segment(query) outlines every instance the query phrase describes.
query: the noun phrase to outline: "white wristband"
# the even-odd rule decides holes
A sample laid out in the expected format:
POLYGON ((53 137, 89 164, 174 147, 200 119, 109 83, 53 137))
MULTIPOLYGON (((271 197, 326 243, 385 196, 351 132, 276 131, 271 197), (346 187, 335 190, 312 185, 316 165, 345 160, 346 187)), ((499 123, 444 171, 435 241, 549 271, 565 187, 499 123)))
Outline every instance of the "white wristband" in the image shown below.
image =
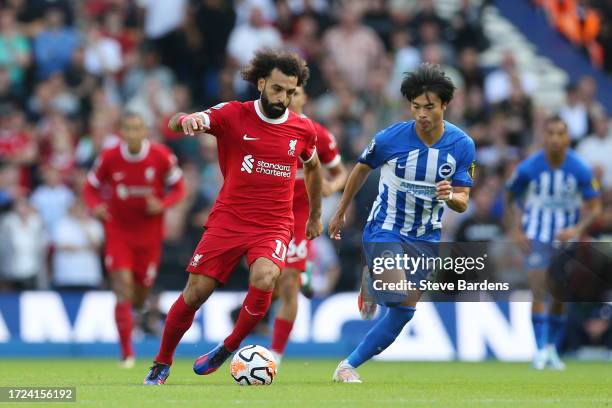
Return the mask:
POLYGON ((449 193, 449 195, 447 199, 446 200, 447 202, 452 200, 453 198, 453 192, 452 189, 449 193))

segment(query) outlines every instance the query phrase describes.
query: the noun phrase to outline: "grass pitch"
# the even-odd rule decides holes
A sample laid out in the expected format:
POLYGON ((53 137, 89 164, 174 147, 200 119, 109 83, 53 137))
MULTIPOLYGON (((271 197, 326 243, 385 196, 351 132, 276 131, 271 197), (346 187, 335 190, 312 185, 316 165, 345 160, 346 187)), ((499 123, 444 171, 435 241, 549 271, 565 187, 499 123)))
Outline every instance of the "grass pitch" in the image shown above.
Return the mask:
MULTIPOLYGON (((227 362, 217 373, 201 378, 193 374, 190 360, 177 360, 166 385, 159 387, 146 387, 141 383, 148 370, 149 362, 141 360, 133 370, 118 369, 116 361, 95 359, 37 360, 0 360, 0 386, 77 386, 77 403, 18 403, 11 406, 90 407, 224 407, 228 406, 297 408, 302 407, 377 407, 381 406, 438 407, 612 407, 612 364, 569 362, 566 372, 534 372, 525 364, 492 362, 478 363, 394 363, 370 362, 359 368, 364 384, 334 384, 330 380, 338 360, 304 360, 286 359, 274 384, 270 386, 249 387, 235 385, 229 374, 229 366, 227 362)), ((0 403, 0 408, 9 404, 0 403)))

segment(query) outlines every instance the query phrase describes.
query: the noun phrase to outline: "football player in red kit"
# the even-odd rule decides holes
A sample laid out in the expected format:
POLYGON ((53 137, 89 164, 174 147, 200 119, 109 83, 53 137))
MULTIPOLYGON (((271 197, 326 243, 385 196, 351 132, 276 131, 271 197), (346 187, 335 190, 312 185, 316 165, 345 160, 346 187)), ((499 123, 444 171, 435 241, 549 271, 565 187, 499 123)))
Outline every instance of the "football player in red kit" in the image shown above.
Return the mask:
POLYGON ((321 234, 321 169, 315 146, 316 134, 312 121, 287 110, 297 87, 304 84, 308 77, 308 69, 304 61, 295 54, 267 49, 258 51, 247 67, 242 70, 242 78, 257 87, 262 96, 256 101, 222 103, 208 110, 187 115, 180 112, 172 117, 169 124, 170 129, 192 135, 201 130, 216 136, 219 165, 224 178, 224 183, 205 225, 206 229, 187 268, 189 275, 185 289, 170 309, 167 317, 159 352, 144 382, 151 385, 166 383, 175 349, 183 335, 191 326, 195 313, 215 289, 227 281, 242 256, 246 255, 249 271, 249 288, 233 331, 222 343, 196 360, 193 367, 196 374, 206 375, 216 371, 267 313, 276 281, 284 267, 287 248, 293 233, 293 193, 298 160, 303 162, 307 193, 311 203, 309 217, 305 228, 308 239, 321 234))
MULTIPOLYGON (((305 272, 310 248, 311 241, 306 237, 306 224, 309 212, 309 200, 306 190, 302 168, 299 164, 295 183, 293 203, 294 225, 294 235, 288 248, 286 265, 277 283, 278 296, 281 301, 275 318, 271 349, 279 365, 284 352, 298 311, 298 294, 300 286, 300 274, 305 272)), ((342 189, 347 179, 347 171, 342 163, 334 136, 321 124, 312 120, 317 135, 316 148, 318 156, 322 165, 327 171, 330 177, 323 179, 322 188, 322 196, 328 196, 342 189)), ((303 108, 307 100, 304 88, 300 86, 293 95, 289 109, 299 115, 303 116, 303 108)))
POLYGON ((85 202, 94 214, 104 222, 106 235, 105 262, 117 300, 115 308, 115 318, 118 330, 124 367, 131 368, 134 364, 134 354, 131 338, 133 326, 132 308, 141 309, 154 282, 158 270, 163 234, 163 211, 184 198, 185 190, 182 172, 178 166, 176 158, 165 145, 146 140, 147 129, 140 115, 128 112, 122 116, 120 128, 123 141, 115 147, 105 151, 100 155, 89 174, 84 191, 85 202))

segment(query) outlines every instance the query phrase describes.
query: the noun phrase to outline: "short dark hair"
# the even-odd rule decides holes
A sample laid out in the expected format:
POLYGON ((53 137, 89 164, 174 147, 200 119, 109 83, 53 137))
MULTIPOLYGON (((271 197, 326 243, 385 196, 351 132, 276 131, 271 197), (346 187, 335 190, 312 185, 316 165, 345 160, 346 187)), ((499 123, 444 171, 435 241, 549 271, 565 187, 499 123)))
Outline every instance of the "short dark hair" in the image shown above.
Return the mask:
POLYGON ((401 86, 401 93, 408 101, 412 101, 419 96, 427 92, 431 92, 436 94, 444 104, 448 104, 452 99, 456 88, 449 77, 442 70, 439 65, 428 63, 421 63, 415 71, 405 73, 401 86))
POLYGON ((144 124, 145 122, 143 116, 138 112, 131 110, 126 110, 122 112, 119 123, 122 124, 127 120, 133 118, 138 118, 144 124))
POLYGON ((248 66, 241 70, 241 75, 244 80, 256 86, 259 79, 268 77, 275 68, 279 69, 284 75, 297 77, 298 81, 298 86, 304 86, 309 78, 309 69, 305 61, 295 53, 286 51, 276 50, 265 48, 256 52, 255 56, 251 60, 248 66))
POLYGON ((545 119, 544 124, 546 129, 550 124, 555 123, 562 123, 567 131, 569 130, 567 124, 559 114, 556 114, 549 116, 545 119))

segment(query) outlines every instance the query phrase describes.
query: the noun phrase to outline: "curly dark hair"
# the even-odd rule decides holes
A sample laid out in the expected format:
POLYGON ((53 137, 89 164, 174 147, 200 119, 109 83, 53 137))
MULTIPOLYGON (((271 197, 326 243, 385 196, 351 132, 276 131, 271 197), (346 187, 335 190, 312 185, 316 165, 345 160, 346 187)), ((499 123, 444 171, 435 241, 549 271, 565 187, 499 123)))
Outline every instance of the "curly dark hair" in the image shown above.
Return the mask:
POLYGON ((268 77, 274 68, 279 69, 284 75, 297 77, 298 81, 298 86, 304 86, 309 78, 309 69, 303 59, 296 54, 291 52, 265 48, 256 52, 255 56, 251 60, 248 66, 241 70, 241 75, 244 80, 256 86, 259 79, 268 77))
POLYGON ((437 95, 444 104, 448 104, 452 99, 456 88, 449 77, 442 71, 439 65, 428 63, 421 63, 415 71, 406 73, 401 85, 401 93, 408 101, 412 101, 419 96, 427 92, 431 92, 437 95))

